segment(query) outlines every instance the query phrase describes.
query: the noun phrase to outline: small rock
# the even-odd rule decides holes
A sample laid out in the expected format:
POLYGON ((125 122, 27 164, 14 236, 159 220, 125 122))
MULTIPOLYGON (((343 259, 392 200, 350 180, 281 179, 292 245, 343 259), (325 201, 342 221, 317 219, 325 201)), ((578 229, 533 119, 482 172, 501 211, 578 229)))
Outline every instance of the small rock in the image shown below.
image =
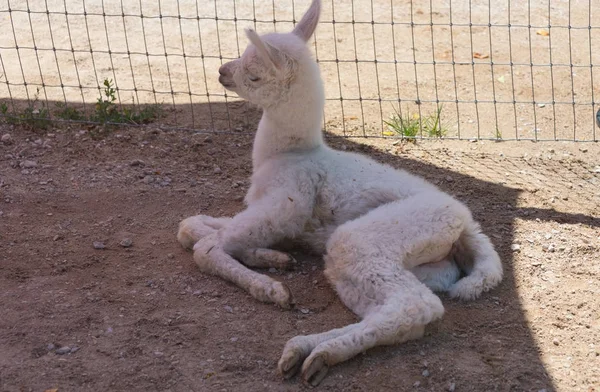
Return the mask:
POLYGON ((145 184, 149 184, 153 182, 153 177, 150 175, 146 175, 142 180, 145 184))
POLYGON ((220 174, 222 172, 221 168, 215 165, 213 169, 213 172, 216 174, 220 174))
POLYGON ((227 305, 225 305, 224 308, 225 311, 229 313, 233 313, 233 308, 231 306, 227 305))
POLYGON ((549 246, 548 244, 547 251, 552 253, 556 251, 555 245, 554 244, 550 244, 549 246))
POLYGON ((53 241, 57 241, 63 238, 61 235, 56 235, 53 237, 53 241))
POLYGON ((167 256, 169 259, 173 259, 174 257, 175 256, 171 253, 167 254, 167 256))
POLYGON ((584 153, 588 152, 588 149, 584 147, 580 148, 579 150, 584 153))
POLYGON ((28 160, 24 160, 26 161, 21 162, 20 166, 25 169, 37 167, 37 163, 34 161, 28 160))
POLYGON ((301 313, 306 314, 307 314, 311 311, 310 310, 305 308, 302 308, 300 309, 301 313))
POLYGON ((75 346, 73 347, 72 347, 70 352, 73 353, 77 352, 77 350, 78 352, 80 348, 76 346, 75 346))
POLYGON ((186 188, 178 188, 174 190, 177 192, 183 193, 187 192, 187 189, 186 188))
POLYGON ((1 139, 2 143, 7 144, 11 144, 13 141, 12 136, 10 134, 6 133, 7 134, 2 135, 1 139))
POLYGON ((238 340, 238 338, 237 337, 233 337, 229 340, 232 342, 237 342, 238 340))
POLYGON ((106 247, 104 243, 99 241, 94 241, 93 244, 94 249, 99 249, 97 250, 103 249, 107 248, 106 247))
POLYGON ((446 176, 445 179, 447 182, 452 182, 455 180, 450 176, 446 176))
POLYGON ((554 338, 556 339, 553 339, 553 343, 555 346, 559 346, 560 342, 559 343, 558 339, 554 338))
POLYGON ((63 346, 63 347, 56 349, 55 353, 58 355, 63 355, 67 354, 71 352, 71 348, 68 346, 63 346))
POLYGON ((421 381, 415 381, 417 382, 413 383, 413 387, 417 388, 418 387, 419 387, 421 383, 419 382, 421 381))
POLYGON ((538 105, 539 108, 544 108, 546 105, 542 103, 541 103, 539 104, 538 105))
POLYGON ((47 350, 50 351, 51 351, 55 350, 56 346, 52 343, 49 343, 47 346, 47 350))
POLYGON ((551 153, 555 153, 555 150, 552 148, 551 148, 547 150, 549 151, 547 152, 551 153))
POLYGON ((426 370, 423 370, 422 375, 424 377, 429 377, 430 373, 428 369, 424 369, 426 370))
POLYGON ((456 384, 453 382, 451 382, 447 388, 447 391, 450 392, 454 392, 456 387, 456 384))
POLYGON ((139 159, 134 159, 130 164, 130 166, 134 167, 139 166, 145 166, 145 162, 139 159))
POLYGON ((129 238, 125 238, 118 244, 121 246, 125 248, 128 248, 132 246, 132 240, 129 238))
POLYGON ((511 250, 516 252, 520 251, 521 247, 519 244, 514 243, 514 244, 511 245, 511 250))
POLYGON ((269 268, 268 272, 271 273, 276 273, 277 271, 277 269, 273 267, 269 268))

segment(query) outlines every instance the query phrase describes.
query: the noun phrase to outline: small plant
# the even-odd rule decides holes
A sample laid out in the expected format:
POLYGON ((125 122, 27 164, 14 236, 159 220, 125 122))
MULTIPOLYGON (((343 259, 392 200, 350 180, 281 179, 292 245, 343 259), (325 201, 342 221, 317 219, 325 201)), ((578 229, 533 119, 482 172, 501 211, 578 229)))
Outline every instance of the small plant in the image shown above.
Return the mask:
POLYGON ((496 128, 496 140, 502 140, 502 134, 500 130, 498 129, 500 128, 496 128))
POLYGON ((56 104, 57 110, 54 114, 55 116, 64 120, 79 121, 83 121, 86 119, 84 114, 75 108, 67 106, 65 103, 60 102, 56 104))
POLYGON ((113 122, 119 122, 120 118, 120 114, 117 109, 115 103, 116 99, 116 90, 114 87, 112 79, 111 80, 105 79, 103 83, 104 87, 104 96, 98 97, 95 107, 95 111, 92 120, 102 123, 113 122))
POLYGON ((441 120, 442 105, 440 105, 434 113, 423 117, 416 113, 412 114, 405 112, 405 114, 401 114, 398 110, 394 109, 395 113, 391 116, 389 121, 384 121, 393 132, 400 135, 404 138, 410 139, 414 141, 422 132, 431 138, 443 138, 447 133, 447 129, 441 120))
POLYGON ((124 108, 120 109, 115 102, 117 99, 116 94, 117 92, 112 80, 105 79, 103 83, 104 87, 103 91, 104 95, 98 98, 95 107, 95 112, 90 121, 100 122, 104 124, 109 123, 117 123, 144 124, 149 123, 157 119, 161 114, 161 109, 159 105, 152 105, 146 106, 140 110, 134 106, 131 108, 124 108))
POLYGON ((50 115, 49 111, 44 103, 39 101, 39 88, 37 88, 33 100, 28 102, 27 107, 21 112, 14 112, 10 113, 6 103, 2 103, 0 106, 0 111, 4 117, 6 122, 12 124, 21 124, 33 129, 46 129, 50 124, 50 115))

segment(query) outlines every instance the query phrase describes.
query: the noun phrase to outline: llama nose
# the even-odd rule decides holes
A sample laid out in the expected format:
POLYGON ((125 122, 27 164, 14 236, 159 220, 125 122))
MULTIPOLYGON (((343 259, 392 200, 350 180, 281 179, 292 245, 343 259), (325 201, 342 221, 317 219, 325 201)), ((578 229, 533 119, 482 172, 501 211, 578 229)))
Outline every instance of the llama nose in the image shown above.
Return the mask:
POLYGON ((223 64, 219 69, 218 71, 221 76, 230 76, 230 72, 229 71, 227 66, 226 68, 226 64, 223 64))

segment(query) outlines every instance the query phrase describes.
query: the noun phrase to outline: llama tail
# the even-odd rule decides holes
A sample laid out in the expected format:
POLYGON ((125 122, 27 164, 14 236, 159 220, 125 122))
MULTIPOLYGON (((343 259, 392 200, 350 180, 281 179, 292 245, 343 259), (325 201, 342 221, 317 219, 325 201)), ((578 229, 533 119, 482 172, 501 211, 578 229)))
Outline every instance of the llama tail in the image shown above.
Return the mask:
POLYGON ((474 222, 469 222, 455 244, 454 255, 454 260, 467 275, 455 283, 449 288, 448 292, 451 297, 466 300, 470 300, 478 298, 482 293, 490 290, 498 285, 502 279, 503 275, 501 260, 489 238, 481 232, 479 225, 474 222))

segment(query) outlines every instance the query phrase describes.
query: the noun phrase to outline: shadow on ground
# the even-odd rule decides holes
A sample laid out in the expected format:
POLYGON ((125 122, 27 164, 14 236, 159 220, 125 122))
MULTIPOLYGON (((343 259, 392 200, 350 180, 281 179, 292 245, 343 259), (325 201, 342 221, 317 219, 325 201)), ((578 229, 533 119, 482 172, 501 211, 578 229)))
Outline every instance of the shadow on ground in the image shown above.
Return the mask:
MULTIPOLYGON (((230 215, 243 209, 241 200, 250 172, 251 136, 248 131, 226 135, 156 130, 157 123, 144 128, 113 128, 103 134, 94 134, 93 128, 74 123, 67 132, 53 131, 52 147, 37 149, 34 139, 45 136, 20 128, 2 127, 15 139, 12 145, 0 146, 4 203, 0 224, 0 279, 3 289, 1 311, 7 316, 0 324, 1 390, 39 390, 57 387, 61 390, 236 390, 294 390, 306 388, 297 380, 283 381, 275 374, 275 364, 286 340, 298 334, 315 333, 354 322, 357 318, 341 305, 323 277, 321 260, 296 253, 301 265, 295 273, 267 272, 289 284, 298 302, 297 310, 285 311, 259 303, 232 285, 202 274, 194 266, 190 254, 180 249, 174 235, 179 219, 193 214, 230 215), (67 355, 58 355, 52 346, 67 345, 80 348, 67 355), (127 249, 117 244, 125 236, 133 238, 133 246, 127 249), (91 247, 93 241, 103 241, 108 249, 100 251, 91 247), (27 170, 22 162, 36 160, 38 165, 27 170)), ((381 162, 421 175, 466 203, 498 249, 504 264, 505 278, 501 286, 476 301, 464 303, 442 298, 447 310, 443 320, 430 327, 425 338, 402 345, 377 348, 331 370, 320 390, 441 390, 453 388, 463 391, 550 391, 556 389, 548 373, 518 293, 528 288, 515 277, 513 250, 516 220, 535 220, 600 226, 594 217, 541 207, 519 207, 521 190, 478 178, 488 163, 472 161, 471 175, 436 165, 400 152, 392 153, 351 140, 334 137, 328 140, 332 147, 364 153, 381 162)), ((230 107, 214 104, 195 107, 196 123, 218 113, 243 122, 245 128, 254 129, 260 113, 241 103, 230 107)), ((183 106, 168 115, 185 118, 187 109, 183 106)))

